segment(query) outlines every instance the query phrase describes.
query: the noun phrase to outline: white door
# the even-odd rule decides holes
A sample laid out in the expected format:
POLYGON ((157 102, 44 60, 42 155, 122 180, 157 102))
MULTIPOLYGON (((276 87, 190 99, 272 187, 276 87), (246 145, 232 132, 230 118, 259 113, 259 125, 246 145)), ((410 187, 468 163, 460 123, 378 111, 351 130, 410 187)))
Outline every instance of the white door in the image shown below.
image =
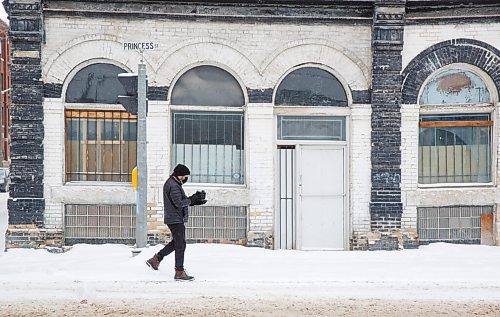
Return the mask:
POLYGON ((298 227, 298 247, 303 250, 336 250, 344 248, 344 227, 345 189, 345 147, 303 145, 299 147, 298 168, 298 216, 299 220, 298 227))

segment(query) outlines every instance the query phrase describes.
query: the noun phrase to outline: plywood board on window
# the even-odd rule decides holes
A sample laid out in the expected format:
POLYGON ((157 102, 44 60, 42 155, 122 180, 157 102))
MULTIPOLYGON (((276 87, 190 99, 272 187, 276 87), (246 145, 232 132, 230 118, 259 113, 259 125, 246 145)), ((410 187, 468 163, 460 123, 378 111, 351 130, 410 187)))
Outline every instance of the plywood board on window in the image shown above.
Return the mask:
POLYGON ((494 238, 493 227, 494 229, 493 222, 494 218, 492 212, 488 213, 483 213, 480 218, 481 220, 481 244, 486 245, 494 245, 494 238))

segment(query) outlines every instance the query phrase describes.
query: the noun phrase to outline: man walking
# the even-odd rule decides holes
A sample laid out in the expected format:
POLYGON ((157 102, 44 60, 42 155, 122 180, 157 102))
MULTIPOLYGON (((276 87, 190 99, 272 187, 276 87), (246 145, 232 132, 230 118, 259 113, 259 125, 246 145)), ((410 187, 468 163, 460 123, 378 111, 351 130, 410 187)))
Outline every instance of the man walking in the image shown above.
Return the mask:
POLYGON ((172 174, 165 183, 163 189, 164 217, 164 222, 169 228, 171 232, 172 240, 161 250, 150 259, 146 261, 146 264, 156 271, 164 257, 175 251, 175 272, 174 279, 184 281, 194 280, 194 277, 187 275, 184 266, 184 253, 186 248, 185 229, 185 225, 188 221, 188 206, 201 205, 207 202, 205 199, 205 192, 198 191, 191 196, 187 197, 182 187, 183 184, 187 182, 190 171, 186 165, 178 164, 174 169, 172 174))

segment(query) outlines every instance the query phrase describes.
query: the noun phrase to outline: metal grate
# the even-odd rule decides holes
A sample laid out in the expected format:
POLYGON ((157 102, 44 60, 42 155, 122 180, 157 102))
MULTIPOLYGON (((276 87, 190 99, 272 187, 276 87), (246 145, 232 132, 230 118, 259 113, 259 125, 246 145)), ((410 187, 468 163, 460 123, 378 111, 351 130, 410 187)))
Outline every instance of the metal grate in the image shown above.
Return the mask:
POLYGON ((492 141, 491 134, 493 122, 489 114, 462 114, 458 115, 428 115, 420 117, 419 150, 419 183, 423 184, 444 183, 484 183, 491 182, 491 152, 492 141))
POLYGON ((179 163, 189 166, 191 171, 190 180, 195 183, 211 183, 244 184, 244 114, 229 112, 173 112, 173 137, 172 148, 173 158, 172 162, 174 166, 179 163))
POLYGON ((295 146, 278 146, 279 176, 279 191, 278 226, 279 248, 282 249, 293 249, 295 246, 294 201, 294 192, 293 188, 294 184, 294 162, 295 146))
POLYGON ((104 240, 108 242, 135 239, 136 211, 135 205, 82 205, 72 204, 70 205, 65 205, 65 239, 80 241, 90 240, 98 242, 97 240, 104 240))
POLYGON ((448 206, 446 207, 434 207, 418 208, 418 233, 420 242, 434 242, 439 241, 459 243, 479 244, 481 241, 481 214, 492 213, 493 206, 448 206))
POLYGON ((97 111, 75 110, 66 110, 66 138, 65 147, 66 181, 98 181, 131 182, 131 170, 136 166, 137 146, 137 118, 129 113, 121 111, 97 111))
POLYGON ((239 240, 246 239, 247 235, 247 211, 246 207, 193 206, 195 207, 190 207, 189 214, 189 221, 186 228, 186 235, 188 240, 210 240, 214 239, 219 240, 239 240))

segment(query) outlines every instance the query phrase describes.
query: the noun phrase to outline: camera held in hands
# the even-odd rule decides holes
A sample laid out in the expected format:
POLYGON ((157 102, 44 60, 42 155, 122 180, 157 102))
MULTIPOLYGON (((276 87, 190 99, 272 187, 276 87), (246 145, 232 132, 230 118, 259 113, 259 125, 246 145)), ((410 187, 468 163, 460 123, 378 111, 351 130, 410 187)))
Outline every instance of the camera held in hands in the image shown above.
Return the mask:
POLYGON ((196 193, 189 197, 189 198, 191 201, 191 206, 200 205, 202 205, 206 203, 207 202, 206 197, 206 193, 203 189, 202 191, 197 191, 196 193))

